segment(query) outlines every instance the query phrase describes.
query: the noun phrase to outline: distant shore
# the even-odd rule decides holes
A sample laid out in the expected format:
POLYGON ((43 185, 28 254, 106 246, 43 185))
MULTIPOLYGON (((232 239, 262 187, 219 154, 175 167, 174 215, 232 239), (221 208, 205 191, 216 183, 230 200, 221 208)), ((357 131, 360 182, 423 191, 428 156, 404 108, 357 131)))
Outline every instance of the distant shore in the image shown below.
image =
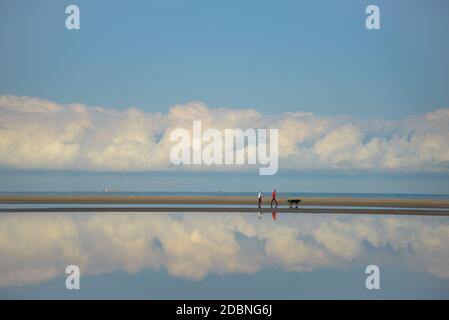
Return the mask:
MULTIPOLYGON (((257 207, 257 198, 245 196, 147 196, 112 195, 0 195, 0 204, 131 204, 148 204, 155 205, 159 204, 170 205, 253 205, 257 207)), ((401 208, 410 208, 449 209, 449 200, 441 199, 408 199, 374 198, 328 197, 291 197, 290 199, 301 199, 299 207, 319 206, 328 207, 368 207, 401 208)), ((279 206, 289 206, 286 197, 277 198, 279 206)), ((270 206, 271 197, 265 197, 262 203, 263 206, 270 206)))

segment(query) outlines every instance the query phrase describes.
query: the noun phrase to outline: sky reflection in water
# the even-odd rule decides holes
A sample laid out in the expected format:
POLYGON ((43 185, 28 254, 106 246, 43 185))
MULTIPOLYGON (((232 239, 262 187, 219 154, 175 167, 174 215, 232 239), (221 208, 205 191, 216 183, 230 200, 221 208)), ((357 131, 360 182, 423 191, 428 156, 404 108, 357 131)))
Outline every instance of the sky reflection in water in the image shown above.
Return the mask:
POLYGON ((0 214, 0 298, 223 298, 265 298, 269 299, 286 298, 449 298, 449 217, 327 215, 282 213, 260 215, 252 213, 72 213, 50 214, 0 214), (381 290, 369 292, 365 287, 365 266, 377 264, 381 270, 381 290), (70 264, 78 265, 81 270, 81 289, 76 291, 65 290, 65 267, 70 264))

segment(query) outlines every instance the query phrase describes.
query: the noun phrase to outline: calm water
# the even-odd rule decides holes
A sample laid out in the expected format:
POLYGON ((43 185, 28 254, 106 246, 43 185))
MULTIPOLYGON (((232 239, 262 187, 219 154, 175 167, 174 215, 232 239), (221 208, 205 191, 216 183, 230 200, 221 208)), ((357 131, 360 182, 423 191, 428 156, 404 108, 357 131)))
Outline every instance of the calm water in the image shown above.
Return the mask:
POLYGON ((0 217, 0 298, 97 298, 186 299, 207 298, 253 299, 356 298, 368 299, 389 298, 449 298, 449 217, 327 215, 283 213, 258 215, 253 213, 28 213, 13 214, 2 213, 0 217), (65 267, 72 264, 79 265, 81 272, 81 289, 68 291, 65 287, 65 267), (365 267, 373 264, 380 267, 380 290, 366 290, 365 285, 365 267))
MULTIPOLYGON (((112 192, 108 192, 98 191, 100 192, 84 191, 56 192, 0 192, 0 195, 106 195, 139 196, 156 196, 158 195, 187 196, 252 196, 257 197, 258 189, 253 192, 164 192, 128 192, 124 191, 112 192)), ((321 193, 299 192, 281 192, 283 191, 277 193, 281 197, 293 197, 297 196, 310 197, 344 197, 367 198, 386 198, 409 199, 449 199, 449 194, 412 194, 380 193, 321 193)), ((263 190, 265 196, 270 196, 272 190, 263 190)))

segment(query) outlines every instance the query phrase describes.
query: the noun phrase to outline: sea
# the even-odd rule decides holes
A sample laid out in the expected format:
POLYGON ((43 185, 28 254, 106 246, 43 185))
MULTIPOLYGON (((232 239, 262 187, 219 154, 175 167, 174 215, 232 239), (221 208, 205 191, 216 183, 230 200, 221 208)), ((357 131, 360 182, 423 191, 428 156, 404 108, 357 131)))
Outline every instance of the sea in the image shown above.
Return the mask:
MULTIPOLYGON (((252 192, 181 192, 165 191, 157 192, 135 191, 74 191, 66 192, 52 191, 8 192, 2 191, 0 195, 62 195, 109 195, 132 196, 221 196, 225 197, 234 196, 252 196, 257 197, 258 191, 252 192)), ((449 194, 413 194, 391 193, 322 193, 300 192, 278 192, 278 197, 342 197, 365 198, 370 198, 374 199, 379 198, 402 199, 440 199, 442 200, 449 199, 449 194)), ((271 191, 262 191, 266 196, 271 195, 271 191)))

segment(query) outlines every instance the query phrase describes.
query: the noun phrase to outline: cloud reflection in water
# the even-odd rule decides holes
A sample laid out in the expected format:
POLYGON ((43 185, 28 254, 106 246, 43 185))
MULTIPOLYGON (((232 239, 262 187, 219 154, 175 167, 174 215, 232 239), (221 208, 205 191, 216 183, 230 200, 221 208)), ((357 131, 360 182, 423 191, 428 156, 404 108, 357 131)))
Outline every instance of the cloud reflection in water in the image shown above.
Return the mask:
POLYGON ((259 217, 255 214, 241 213, 89 213, 31 214, 3 214, 0 218, 0 287, 6 287, 43 282, 64 275, 65 267, 69 264, 79 265, 84 275, 118 271, 133 273, 146 269, 166 268, 171 276, 199 281, 209 274, 254 273, 265 268, 278 268, 286 271, 303 272, 324 268, 343 269, 362 264, 399 265, 409 270, 428 273, 444 279, 449 279, 449 218, 400 216, 313 215, 279 214, 274 222, 268 213, 259 217))

